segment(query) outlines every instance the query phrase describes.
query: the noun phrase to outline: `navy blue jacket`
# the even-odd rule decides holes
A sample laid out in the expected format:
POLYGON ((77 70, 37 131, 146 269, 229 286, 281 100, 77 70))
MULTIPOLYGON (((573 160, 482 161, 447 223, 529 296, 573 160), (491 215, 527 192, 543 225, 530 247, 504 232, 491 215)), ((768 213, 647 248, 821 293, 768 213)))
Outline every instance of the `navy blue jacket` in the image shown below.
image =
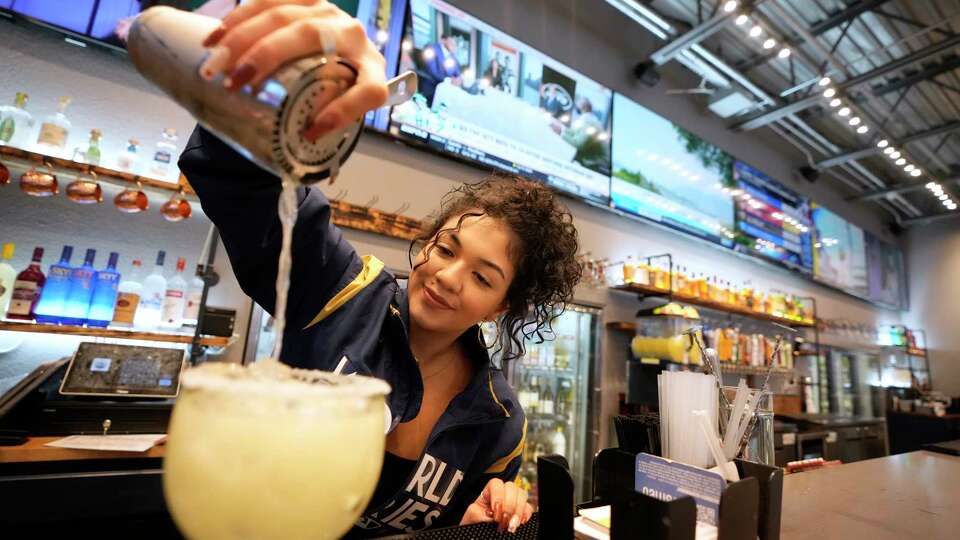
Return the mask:
MULTIPOLYGON (((408 341, 409 315, 406 291, 375 257, 359 257, 331 220, 331 207, 318 189, 298 189, 299 211, 294 231, 292 269, 282 361, 296 367, 375 376, 391 384, 386 421, 388 431, 418 415, 423 392, 422 380, 408 341)), ((376 536, 458 523, 467 507, 478 497, 486 483, 494 477, 510 482, 518 476, 527 423, 516 398, 501 371, 492 366, 478 326, 467 331, 459 338, 475 368, 475 375, 465 390, 454 398, 431 432, 425 449, 401 491, 376 508, 369 508, 352 531, 360 536, 376 536)), ((268 312, 273 312, 281 229, 277 215, 280 181, 239 155, 207 131, 197 127, 178 163, 200 198, 203 209, 218 228, 236 276, 243 290, 268 312)))

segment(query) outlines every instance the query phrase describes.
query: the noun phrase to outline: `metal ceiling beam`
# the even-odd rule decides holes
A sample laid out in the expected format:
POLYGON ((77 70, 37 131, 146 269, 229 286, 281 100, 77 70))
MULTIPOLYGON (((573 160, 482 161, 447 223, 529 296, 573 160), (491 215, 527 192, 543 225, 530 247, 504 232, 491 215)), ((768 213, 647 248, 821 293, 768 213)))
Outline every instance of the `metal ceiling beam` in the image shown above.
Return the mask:
MULTIPOLYGON (((848 21, 855 19, 865 12, 873 10, 891 0, 864 0, 845 9, 810 27, 809 32, 814 36, 818 36, 848 21)), ((772 51, 763 53, 742 62, 735 66, 738 70, 747 71, 756 67, 774 58, 778 51, 772 51)), ((793 36, 785 40, 786 44, 793 48, 807 41, 801 36, 793 36)))
POLYGON ((954 56, 942 62, 926 67, 921 71, 916 73, 872 89, 873 95, 878 97, 903 88, 912 86, 917 83, 931 79, 940 75, 954 70, 960 67, 960 56, 954 56))
POLYGON ((954 211, 950 211, 948 212, 943 212, 929 216, 905 219, 900 222, 900 225, 904 227, 908 227, 928 224, 937 221, 960 218, 960 212, 954 211))
MULTIPOLYGON (((926 188, 928 180, 911 183, 899 184, 880 190, 860 194, 847 198, 848 201, 868 201, 880 199, 887 197, 888 195, 901 194, 926 188)), ((940 185, 946 186, 960 180, 960 177, 949 177, 941 180, 940 185)))
MULTIPOLYGON (((955 121, 924 131, 915 133, 891 142, 892 146, 900 148, 908 144, 932 137, 954 132, 960 130, 960 121, 955 121)), ((819 169, 823 169, 839 165, 844 163, 873 155, 882 152, 883 149, 873 146, 829 157, 816 163, 815 166, 819 169)))
MULTIPOLYGON (((960 45, 960 36, 954 36, 908 55, 894 60, 886 64, 842 82, 832 86, 839 92, 849 89, 911 64, 960 45)), ((759 128, 779 119, 813 106, 822 101, 822 95, 816 94, 784 105, 733 125, 731 128, 744 131, 759 128)))
POLYGON ((737 9, 731 12, 726 12, 722 11, 706 21, 696 26, 687 32, 674 39, 650 55, 650 60, 654 62, 657 66, 667 63, 683 51, 694 45, 699 43, 722 29, 725 23, 732 18, 738 15, 737 9))

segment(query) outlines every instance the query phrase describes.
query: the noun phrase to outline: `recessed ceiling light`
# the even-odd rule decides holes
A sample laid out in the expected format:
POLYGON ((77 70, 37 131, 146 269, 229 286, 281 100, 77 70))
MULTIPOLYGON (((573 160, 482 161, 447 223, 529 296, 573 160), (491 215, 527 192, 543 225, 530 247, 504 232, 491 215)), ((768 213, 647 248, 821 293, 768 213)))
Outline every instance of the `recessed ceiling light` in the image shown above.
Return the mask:
POLYGON ((868 126, 864 125, 862 126, 861 126, 857 129, 857 133, 862 134, 868 132, 869 130, 868 126))
POLYGON ((769 49, 773 48, 776 44, 776 40, 769 38, 763 44, 763 48, 765 49, 769 49))
POLYGON ((877 147, 882 148, 884 148, 888 146, 889 142, 885 139, 881 139, 877 144, 877 147))
POLYGON ((758 25, 754 25, 749 32, 750 37, 756 37, 760 36, 763 32, 763 29, 758 25))
POLYGON ((830 98, 834 96, 836 94, 836 90, 833 88, 828 88, 823 92, 823 96, 826 98, 830 98))
POLYGON ((849 115, 851 111, 848 107, 842 107, 838 112, 838 113, 841 117, 845 117, 849 115))
POLYGON ((895 163, 896 165, 901 166, 905 164, 906 162, 905 158, 899 158, 895 163))
POLYGON ((783 59, 788 57, 791 55, 791 51, 789 48, 785 47, 779 51, 778 56, 779 58, 783 59))
POLYGON ((826 86, 830 84, 832 80, 828 77, 822 77, 819 82, 819 86, 826 86))
POLYGON ((884 154, 888 155, 894 152, 896 150, 892 147, 887 147, 889 148, 885 148, 883 152, 884 154))
POLYGON ((916 177, 920 176, 922 173, 921 169, 914 169, 914 170, 910 172, 911 176, 916 177))
POLYGON ((736 25, 741 26, 746 23, 749 19, 748 15, 742 14, 735 19, 735 23, 736 25))
POLYGON ((853 126, 859 125, 861 123, 861 119, 858 117, 854 117, 849 120, 849 124, 853 126))

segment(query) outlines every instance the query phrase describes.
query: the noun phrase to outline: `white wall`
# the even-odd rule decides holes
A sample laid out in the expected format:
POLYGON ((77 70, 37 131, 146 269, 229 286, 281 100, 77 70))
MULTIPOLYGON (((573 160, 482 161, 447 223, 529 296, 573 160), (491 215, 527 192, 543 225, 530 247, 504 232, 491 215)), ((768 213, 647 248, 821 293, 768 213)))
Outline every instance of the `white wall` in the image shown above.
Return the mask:
POLYGON ((922 328, 926 330, 928 352, 931 366, 931 376, 934 389, 955 397, 960 395, 960 223, 956 220, 942 222, 911 230, 907 239, 908 250, 906 255, 911 277, 910 284, 911 309, 904 318, 909 327, 922 328))

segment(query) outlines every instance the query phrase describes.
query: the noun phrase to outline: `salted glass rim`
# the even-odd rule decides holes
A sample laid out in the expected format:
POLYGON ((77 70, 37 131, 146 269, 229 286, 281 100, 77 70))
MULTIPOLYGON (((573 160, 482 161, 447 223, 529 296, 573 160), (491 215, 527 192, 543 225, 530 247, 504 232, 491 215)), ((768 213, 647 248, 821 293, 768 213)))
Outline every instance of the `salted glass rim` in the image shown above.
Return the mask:
POLYGON ((381 379, 354 374, 341 375, 319 370, 294 369, 272 360, 262 360, 250 366, 221 362, 211 362, 187 369, 181 374, 181 385, 184 389, 220 393, 334 399, 343 397, 360 398, 384 396, 391 392, 390 385, 381 379))

